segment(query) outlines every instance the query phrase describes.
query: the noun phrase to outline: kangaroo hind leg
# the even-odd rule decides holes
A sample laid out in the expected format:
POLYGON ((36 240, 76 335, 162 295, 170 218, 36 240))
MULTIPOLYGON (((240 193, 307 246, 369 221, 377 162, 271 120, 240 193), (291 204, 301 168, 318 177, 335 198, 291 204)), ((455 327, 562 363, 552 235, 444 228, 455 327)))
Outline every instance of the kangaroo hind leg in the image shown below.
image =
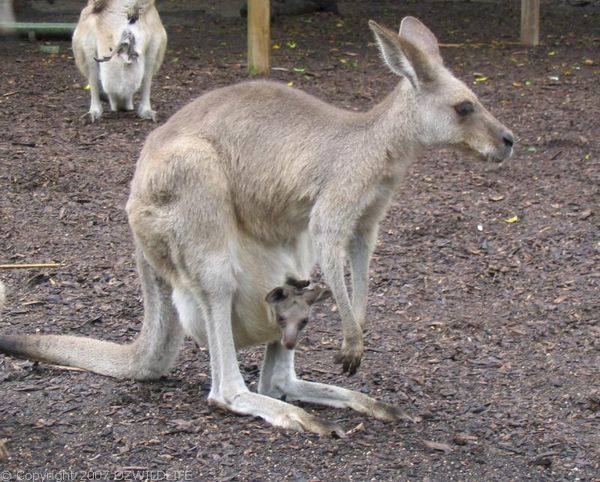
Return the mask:
POLYGON ((173 290, 169 282, 159 275, 155 269, 148 261, 140 249, 138 249, 137 257, 139 274, 141 279, 144 302, 144 322, 140 335, 134 343, 136 355, 134 368, 138 374, 138 378, 158 378, 171 368, 174 364, 181 348, 184 337, 183 327, 179 321, 177 311, 172 300, 173 290))
POLYGON ((350 408, 378 419, 386 421, 404 420, 417 421, 418 419, 407 414, 399 408, 378 401, 362 393, 331 385, 300 380, 296 376, 294 366, 294 350, 285 349, 278 340, 267 345, 259 383, 259 393, 278 398, 284 397, 288 400, 295 400, 340 408, 350 408))

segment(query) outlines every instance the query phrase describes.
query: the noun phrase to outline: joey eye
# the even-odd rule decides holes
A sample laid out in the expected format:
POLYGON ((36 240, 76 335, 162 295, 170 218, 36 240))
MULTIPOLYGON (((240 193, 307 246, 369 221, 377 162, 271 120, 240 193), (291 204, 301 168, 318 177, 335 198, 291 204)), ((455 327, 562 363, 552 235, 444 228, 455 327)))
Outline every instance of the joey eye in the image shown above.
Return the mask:
POLYGON ((306 318, 302 320, 301 321, 299 325, 299 328, 302 329, 305 327, 306 327, 307 323, 308 323, 308 319, 306 318))
POLYGON ((454 108, 459 116, 464 117, 470 114, 474 111, 474 106, 472 102, 468 101, 464 101, 454 106, 454 108))
POLYGON ((284 318, 285 317, 279 316, 277 318, 277 322, 281 327, 285 326, 286 322, 284 318))

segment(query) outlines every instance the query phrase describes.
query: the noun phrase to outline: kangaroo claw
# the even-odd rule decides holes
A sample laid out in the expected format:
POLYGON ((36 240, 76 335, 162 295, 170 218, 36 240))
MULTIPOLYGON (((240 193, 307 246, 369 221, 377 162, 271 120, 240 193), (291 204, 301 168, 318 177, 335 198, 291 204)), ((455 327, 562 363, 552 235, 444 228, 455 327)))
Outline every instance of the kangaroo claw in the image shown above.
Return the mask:
POLYGON ((346 373, 350 376, 354 375, 358 370, 361 364, 362 356, 362 350, 358 351, 345 350, 343 348, 334 356, 334 363, 342 365, 342 373, 346 373))

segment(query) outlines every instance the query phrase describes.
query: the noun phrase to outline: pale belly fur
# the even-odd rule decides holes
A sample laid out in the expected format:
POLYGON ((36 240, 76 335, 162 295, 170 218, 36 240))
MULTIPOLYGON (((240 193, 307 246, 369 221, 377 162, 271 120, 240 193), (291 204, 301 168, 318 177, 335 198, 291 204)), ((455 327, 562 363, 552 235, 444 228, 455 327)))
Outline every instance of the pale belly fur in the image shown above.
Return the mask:
MULTIPOLYGON (((235 253, 231 256, 235 287, 231 314, 234 342, 237 349, 249 346, 271 342, 280 338, 281 333, 270 307, 265 300, 266 294, 274 288, 282 285, 287 275, 291 275, 301 279, 310 279, 310 273, 315 263, 314 253, 308 232, 303 232, 293 245, 266 247, 247 240, 239 244, 235 253)), ((173 301, 179 315, 179 319, 186 333, 200 344, 207 346, 206 318, 204 307, 200 306, 191 292, 184 287, 176 287, 173 292, 173 301)))

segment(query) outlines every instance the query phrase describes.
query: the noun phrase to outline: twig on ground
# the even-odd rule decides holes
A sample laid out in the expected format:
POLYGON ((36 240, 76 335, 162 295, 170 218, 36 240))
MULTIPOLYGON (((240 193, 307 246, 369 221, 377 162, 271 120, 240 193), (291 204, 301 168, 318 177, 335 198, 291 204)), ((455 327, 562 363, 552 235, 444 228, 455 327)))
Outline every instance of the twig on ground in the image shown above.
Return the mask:
POLYGON ((0 269, 26 269, 47 268, 55 268, 64 267, 65 265, 61 263, 33 263, 31 264, 0 264, 0 269))

